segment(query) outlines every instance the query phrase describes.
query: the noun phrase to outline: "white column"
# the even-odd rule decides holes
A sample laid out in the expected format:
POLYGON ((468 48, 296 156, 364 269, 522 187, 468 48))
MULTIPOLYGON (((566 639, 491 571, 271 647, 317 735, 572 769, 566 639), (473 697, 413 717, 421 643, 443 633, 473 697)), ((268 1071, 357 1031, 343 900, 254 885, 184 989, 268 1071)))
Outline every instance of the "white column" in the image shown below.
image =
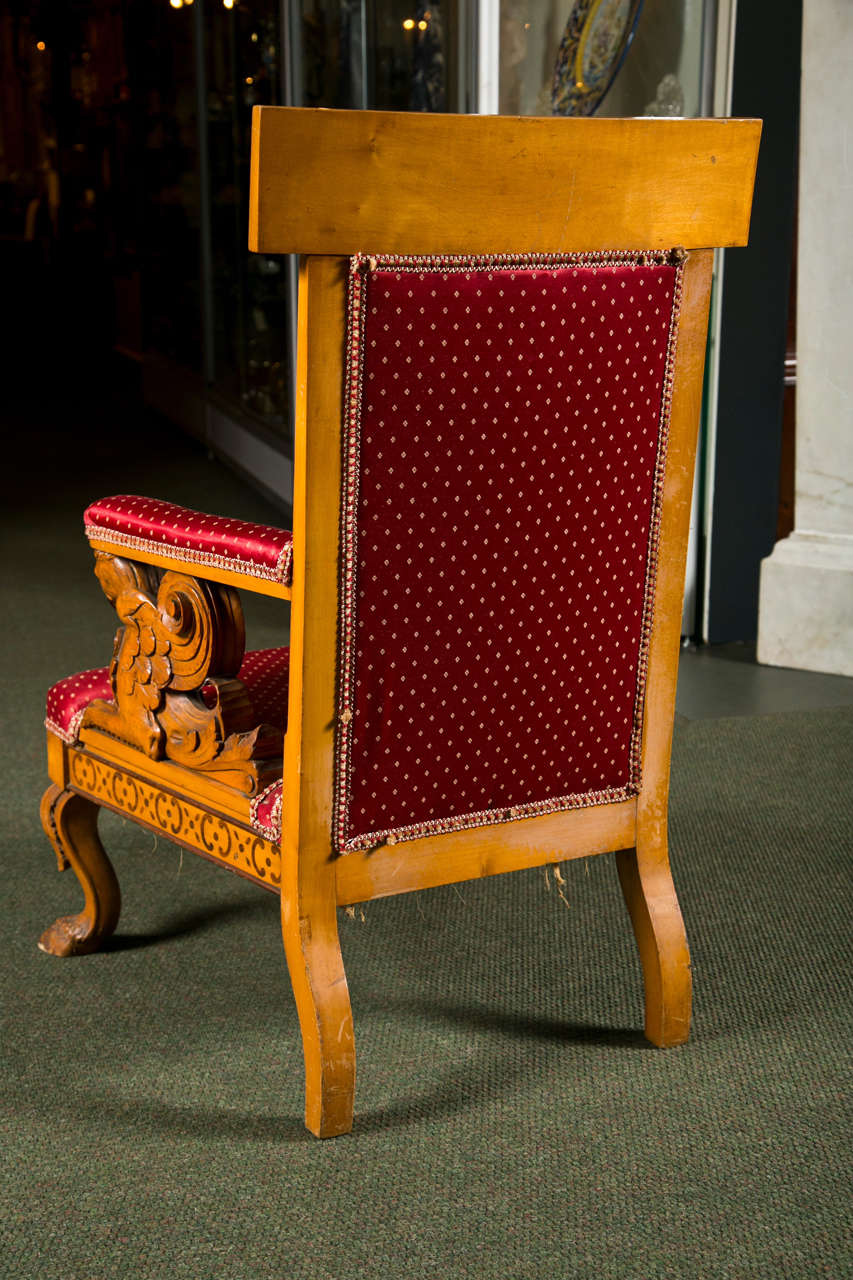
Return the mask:
POLYGON ((804 0, 802 59, 798 262, 795 529, 761 565, 758 660, 768 664, 853 675, 853 74, 853 4, 848 0, 804 0))
POLYGON ((499 114, 500 74, 500 0, 479 0, 477 7, 477 30, 476 67, 477 97, 476 112, 480 114, 499 114))

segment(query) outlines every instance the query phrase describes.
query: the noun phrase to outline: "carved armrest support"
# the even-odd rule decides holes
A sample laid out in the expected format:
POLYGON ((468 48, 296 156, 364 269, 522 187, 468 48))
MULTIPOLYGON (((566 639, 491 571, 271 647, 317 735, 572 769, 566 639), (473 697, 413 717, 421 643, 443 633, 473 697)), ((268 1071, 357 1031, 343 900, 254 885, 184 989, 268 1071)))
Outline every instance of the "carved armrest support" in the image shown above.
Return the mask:
POLYGON ((247 795, 255 795, 259 781, 259 763, 282 754, 283 734, 279 728, 256 723, 252 702, 237 675, 245 652, 245 626, 238 593, 231 587, 172 570, 163 571, 101 551, 95 551, 95 572, 107 597, 114 606, 121 624, 116 634, 110 672, 114 701, 94 700, 84 714, 79 731, 97 729, 134 746, 155 760, 164 758, 193 769, 205 771, 247 795))

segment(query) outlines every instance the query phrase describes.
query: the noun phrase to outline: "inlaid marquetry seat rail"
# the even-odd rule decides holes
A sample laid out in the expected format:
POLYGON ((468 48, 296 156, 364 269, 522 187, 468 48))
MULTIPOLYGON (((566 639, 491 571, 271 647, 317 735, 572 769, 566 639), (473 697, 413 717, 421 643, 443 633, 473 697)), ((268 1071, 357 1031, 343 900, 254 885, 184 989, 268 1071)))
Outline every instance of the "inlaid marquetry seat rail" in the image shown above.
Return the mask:
POLYGON ((119 886, 96 832, 97 809, 107 807, 280 894, 282 937, 304 1045, 306 1126, 319 1137, 346 1133, 353 1123, 355 1060, 353 1021, 336 910, 382 896, 612 852, 644 972, 644 1034, 658 1047, 682 1044, 689 1033, 692 985, 686 933, 668 862, 667 807, 683 587, 715 246, 746 244, 761 122, 750 120, 526 119, 255 107, 249 209, 251 247, 267 254, 300 252, 292 534, 125 495, 92 504, 85 519, 100 581, 120 620, 111 667, 54 686, 48 725, 49 786, 41 816, 61 866, 72 865, 85 893, 84 909, 48 928, 41 945, 55 955, 96 949, 118 922, 119 886), (237 586, 291 600, 286 707, 253 687, 237 586))

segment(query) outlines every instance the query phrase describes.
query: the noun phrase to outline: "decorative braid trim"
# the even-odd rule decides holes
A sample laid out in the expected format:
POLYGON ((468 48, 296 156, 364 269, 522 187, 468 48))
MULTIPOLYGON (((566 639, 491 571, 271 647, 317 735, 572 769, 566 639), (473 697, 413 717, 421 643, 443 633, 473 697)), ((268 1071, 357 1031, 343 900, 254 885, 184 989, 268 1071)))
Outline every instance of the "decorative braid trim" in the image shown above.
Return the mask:
POLYGON ((280 780, 271 784, 261 793, 252 800, 250 807, 250 819, 252 827, 261 833, 269 840, 274 843, 278 843, 281 838, 282 804, 283 789, 280 780), (278 787, 279 794, 271 809, 269 822, 264 822, 260 816, 260 806, 264 801, 278 787))
POLYGON ((47 717, 44 722, 46 729, 58 737, 68 745, 73 745, 77 740, 82 719, 87 708, 83 707, 72 717, 67 730, 62 728, 58 723, 47 717))
POLYGON ((519 805, 476 812, 381 830, 357 836, 343 843, 338 851, 345 854, 360 851, 371 851, 382 846, 423 837, 523 819, 544 814, 620 802, 637 794, 637 788, 629 784, 622 787, 582 793, 519 805))
POLYGON ((109 541, 123 547, 166 558, 228 570, 287 585, 291 582, 293 549, 291 543, 282 548, 274 568, 249 560, 188 548, 178 548, 166 543, 120 532, 98 525, 87 523, 85 527, 86 536, 90 539, 109 541))
POLYGON ((620 266, 683 265, 688 254, 682 247, 664 250, 607 250, 560 254, 514 254, 475 256, 408 256, 355 254, 350 261, 350 277, 387 271, 416 273, 431 270, 440 270, 449 273, 485 272, 511 270, 514 266, 525 270, 540 267, 547 271, 567 266, 582 267, 609 265, 620 266))
POLYGON ((333 845, 339 854, 369 850, 401 841, 573 809, 620 802, 638 794, 641 786, 641 748, 649 647, 652 628, 664 482, 683 268, 689 254, 681 247, 664 250, 610 250, 557 255, 411 256, 357 254, 350 258, 345 375, 345 420, 343 438, 338 646, 338 715, 335 750, 333 825, 333 845), (347 828, 350 803, 350 726, 354 712, 354 651, 357 545, 356 518, 359 494, 364 336, 363 297, 366 276, 382 271, 417 273, 428 269, 456 273, 519 269, 635 265, 672 265, 676 270, 661 402, 648 548, 628 781, 620 787, 586 792, 509 807, 452 816, 348 837, 347 828))
POLYGON ((687 255, 683 249, 674 249, 670 260, 676 268, 673 289, 673 297, 663 381, 658 432, 658 445, 653 484, 652 512, 647 554, 641 634, 634 712, 634 722, 630 750, 631 780, 638 793, 642 780, 642 736, 649 649, 654 615, 655 590, 659 555, 662 506, 672 400, 675 358, 682 296, 683 270, 687 255))
MULTIPOLYGON (((347 842, 346 831, 351 797, 350 774, 350 729, 354 702, 353 659, 357 586, 356 574, 357 554, 356 516, 360 489, 360 430, 362 405, 363 339, 362 294, 366 269, 375 270, 378 260, 355 255, 350 261, 350 287, 348 291, 347 336, 345 375, 346 420, 342 432, 342 491, 340 513, 340 539, 338 635, 338 705, 340 709, 338 729, 335 735, 335 757, 333 791, 333 847, 339 854, 364 846, 347 842)), ((373 839, 366 847, 379 843, 373 839)))

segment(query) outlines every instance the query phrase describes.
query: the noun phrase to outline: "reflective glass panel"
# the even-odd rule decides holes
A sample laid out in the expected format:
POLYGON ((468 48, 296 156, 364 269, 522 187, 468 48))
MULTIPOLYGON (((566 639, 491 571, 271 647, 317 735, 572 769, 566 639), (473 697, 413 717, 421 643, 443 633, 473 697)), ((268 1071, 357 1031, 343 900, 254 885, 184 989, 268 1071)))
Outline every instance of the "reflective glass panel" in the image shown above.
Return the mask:
POLYGON ((198 128, 192 9, 185 6, 178 10, 165 5, 131 6, 128 11, 126 53, 129 66, 130 91, 136 108, 133 115, 133 147, 140 168, 121 187, 140 201, 138 225, 145 346, 187 367, 201 371, 200 204, 198 128))
POLYGON ((529 115, 697 115, 701 108, 703 0, 534 0, 501 0, 499 106, 501 113, 529 115))
POLYGON ((252 106, 282 103, 279 25, 279 6, 275 0, 253 0, 252 6, 236 3, 230 8, 221 3, 208 5, 206 26, 207 112, 211 233, 214 385, 217 392, 260 418, 278 433, 287 433, 289 385, 287 350, 287 297, 284 260, 248 252, 248 204, 252 106))
POLYGON ((333 107, 366 107, 391 110, 442 111, 464 110, 460 50, 461 7, 459 0, 319 0, 302 0, 299 36, 302 50, 299 60, 302 105, 333 107))

